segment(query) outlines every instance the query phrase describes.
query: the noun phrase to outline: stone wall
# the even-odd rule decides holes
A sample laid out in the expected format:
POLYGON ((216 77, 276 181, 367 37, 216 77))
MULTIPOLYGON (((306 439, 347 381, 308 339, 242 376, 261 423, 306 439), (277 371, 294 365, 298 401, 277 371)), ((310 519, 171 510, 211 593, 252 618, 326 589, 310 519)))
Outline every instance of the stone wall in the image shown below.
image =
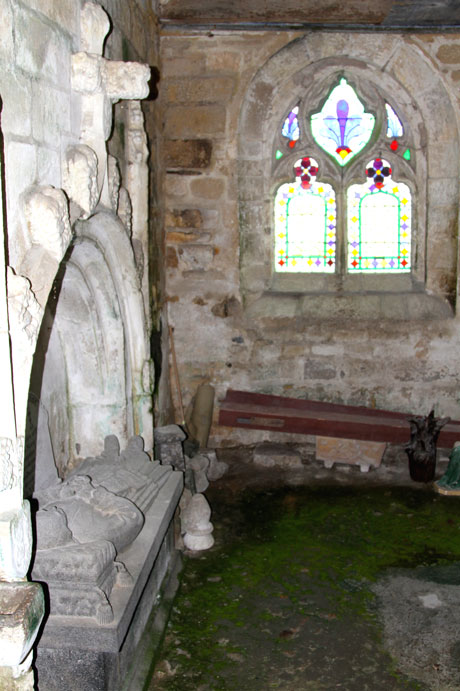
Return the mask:
MULTIPOLYGON (((170 322, 174 327, 182 390, 186 405, 201 382, 208 381, 216 386, 218 402, 229 388, 371 406, 424 414, 434 405, 437 413, 460 417, 457 301, 458 155, 460 37, 317 33, 307 36, 279 31, 236 34, 229 32, 181 32, 165 31, 161 39, 162 80, 160 94, 163 117, 163 157, 165 168, 166 297, 170 322), (426 264, 419 262, 423 287, 417 292, 357 290, 352 294, 303 293, 299 290, 273 291, 269 276, 263 275, 263 264, 270 266, 271 204, 269 148, 274 144, 266 124, 291 103, 282 103, 284 84, 300 67, 321 60, 323 65, 339 64, 348 58, 352 69, 364 73, 366 63, 381 71, 382 81, 394 80, 406 89, 425 121, 416 127, 419 140, 417 166, 424 181, 418 192, 418 232, 426 228, 426 242, 420 242, 419 252, 426 253, 426 264)), ((282 435, 219 428, 215 423, 211 441, 226 444, 282 435)))
MULTIPOLYGON (((112 103, 121 99, 140 99, 146 95, 148 70, 138 64, 126 68, 102 58, 102 42, 111 22, 94 2, 85 13, 83 0, 0 0, 0 80, 2 149, 1 154, 5 217, 3 225, 7 283, 0 297, 1 366, 6 382, 0 397, 2 425, 0 434, 0 587, 2 595, 2 625, 0 629, 0 686, 7 688, 33 688, 30 650, 44 611, 41 588, 15 589, 14 582, 24 579, 29 570, 32 542, 29 504, 23 501, 24 444, 30 373, 40 327, 53 283, 73 237, 79 235, 76 219, 84 221, 96 211, 96 205, 110 216, 125 252, 116 258, 115 246, 103 248, 115 270, 114 283, 119 282, 118 298, 128 284, 131 297, 120 307, 136 331, 132 360, 120 357, 131 378, 132 389, 123 403, 135 427, 139 422, 153 438, 151 410, 151 377, 145 345, 148 337, 144 303, 138 278, 139 263, 121 218, 116 216, 116 177, 109 159, 110 181, 105 176, 107 157, 106 143, 112 119, 112 103), (8 629, 8 614, 18 611, 24 616, 13 616, 16 629, 8 629), (132 301, 137 313, 132 321, 132 301), (121 264, 127 258, 128 270, 121 264)), ((146 4, 109 2, 103 4, 112 17, 113 36, 108 40, 106 58, 121 60, 134 59, 155 65, 156 53, 156 18, 146 4)), ((131 164, 128 146, 118 151, 124 174, 131 164)), ((87 225, 79 238, 80 246, 96 246, 100 238, 85 236, 87 225)), ((75 336, 66 340, 80 346, 77 321, 81 313, 74 313, 75 336)), ((56 401, 57 407, 68 414, 65 397, 56 401)), ((136 113, 130 124, 132 133, 142 118, 136 113)), ((66 372, 75 384, 79 378, 77 372, 66 372)), ((142 175, 146 160, 139 160, 138 171, 142 175)), ((148 208, 143 209, 146 231, 148 208)), ((154 116, 150 114, 151 128, 155 130, 154 116)), ((56 283, 52 295, 57 299, 56 283)), ((56 376, 55 385, 63 378, 56 376)))

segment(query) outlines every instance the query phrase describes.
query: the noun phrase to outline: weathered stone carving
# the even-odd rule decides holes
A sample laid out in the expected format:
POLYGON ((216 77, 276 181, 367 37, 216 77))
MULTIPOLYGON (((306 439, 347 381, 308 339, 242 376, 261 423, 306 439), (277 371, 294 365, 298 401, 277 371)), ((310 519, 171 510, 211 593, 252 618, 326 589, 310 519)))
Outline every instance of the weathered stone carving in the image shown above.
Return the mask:
POLYGON ((113 618, 113 611, 108 599, 117 578, 117 570, 115 564, 116 549, 111 542, 103 539, 84 540, 82 544, 77 541, 68 526, 67 515, 61 507, 50 506, 36 513, 37 550, 34 562, 33 575, 35 579, 46 581, 50 594, 50 609, 52 614, 95 617, 100 624, 110 623, 113 618))
POLYGON ((95 617, 100 624, 109 623, 113 616, 110 600, 110 595, 115 582, 121 586, 131 585, 131 577, 122 563, 115 561, 116 554, 132 543, 142 529, 144 518, 140 509, 147 511, 161 488, 171 475, 171 468, 152 461, 145 451, 142 438, 138 436, 131 437, 122 453, 117 436, 111 435, 104 440, 104 450, 100 456, 86 459, 69 479, 36 493, 40 508, 36 515, 37 527, 37 553, 34 564, 33 577, 45 581, 50 589, 51 614, 95 617))
POLYGON ((87 475, 75 475, 67 480, 48 489, 36 493, 40 509, 55 507, 61 508, 65 514, 69 528, 77 541, 81 543, 89 542, 100 539, 111 541, 117 550, 122 549, 132 542, 141 530, 143 523, 143 516, 137 507, 130 501, 124 497, 118 496, 101 486, 93 484, 87 475))
POLYGON ((130 438, 125 450, 120 453, 120 445, 116 435, 110 435, 105 438, 103 454, 94 458, 88 458, 78 467, 73 476, 86 475, 90 477, 93 485, 100 486, 121 497, 125 497, 134 503, 144 513, 148 510, 159 490, 167 480, 171 471, 170 467, 161 465, 158 461, 152 462, 144 449, 143 439, 139 436, 134 436, 130 438))
POLYGON ((86 2, 82 8, 80 16, 81 40, 81 50, 92 54, 102 55, 104 42, 110 28, 110 21, 108 16, 101 6, 94 2, 86 2))
POLYGON ((119 199, 119 195, 121 183, 121 176, 118 163, 115 157, 108 155, 107 165, 108 163, 108 180, 109 192, 112 209, 116 215, 118 213, 119 199))
POLYGON ((209 504, 203 494, 197 493, 192 496, 185 507, 181 511, 181 519, 184 544, 186 548, 195 551, 209 549, 214 543, 214 539, 212 535, 213 530, 213 526, 210 521, 211 511, 209 504))
POLYGON ((51 186, 31 187, 25 193, 23 199, 24 216, 29 237, 31 243, 41 246, 59 263, 62 259, 72 236, 69 219, 67 199, 62 191, 51 186))
MULTIPOLYGON (((25 333, 27 343, 35 350, 35 344, 43 312, 43 309, 37 301, 33 292, 32 292, 29 280, 23 276, 16 275, 11 267, 7 267, 7 279, 8 301, 10 328, 16 346, 18 345, 16 337, 21 332, 25 333)), ((22 337, 20 340, 25 341, 22 337)))
POLYGON ((118 215, 124 226, 128 235, 131 239, 132 233, 132 206, 130 197, 128 192, 122 185, 119 190, 118 203, 118 215))
POLYGON ((30 508, 28 502, 23 502, 21 509, 4 513, 0 513, 0 539, 2 546, 0 553, 0 580, 15 580, 24 578, 26 576, 29 566, 32 543, 32 538, 30 516, 30 508))
POLYGON ((0 492, 10 489, 14 486, 14 478, 15 466, 14 449, 12 440, 8 438, 0 438, 0 492))
POLYGON ((162 463, 170 465, 177 469, 181 470, 185 469, 184 455, 182 443, 186 438, 185 432, 177 425, 167 425, 167 426, 155 428, 154 432, 155 446, 155 456, 160 459, 162 463))
POLYGON ((83 144, 68 147, 66 151, 62 174, 63 182, 63 188, 71 201, 81 209, 81 213, 78 217, 84 219, 88 218, 94 211, 98 203, 99 195, 97 180, 97 170, 98 166, 96 153, 89 147, 83 144))

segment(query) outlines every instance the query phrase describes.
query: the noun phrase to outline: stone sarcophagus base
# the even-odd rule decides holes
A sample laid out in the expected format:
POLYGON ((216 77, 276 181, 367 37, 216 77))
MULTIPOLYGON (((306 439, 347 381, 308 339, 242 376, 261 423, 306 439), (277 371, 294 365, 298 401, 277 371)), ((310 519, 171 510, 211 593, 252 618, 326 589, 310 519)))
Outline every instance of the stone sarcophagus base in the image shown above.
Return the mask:
MULTIPOLYGON (((89 577, 94 570, 91 586, 86 585, 83 571, 73 573, 72 614, 67 614, 65 596, 69 594, 67 576, 59 583, 54 582, 52 575, 43 578, 44 588, 49 590, 50 612, 41 636, 37 652, 38 685, 41 691, 59 691, 76 688, 80 691, 114 691, 120 689, 135 658, 135 651, 152 611, 159 601, 162 588, 175 567, 178 556, 174 543, 174 516, 183 488, 183 473, 172 470, 171 466, 163 466, 162 482, 155 482, 156 490, 143 507, 143 524, 135 539, 126 546, 117 546, 116 554, 111 542, 97 541, 69 545, 69 559, 80 550, 88 553, 81 563, 87 563, 89 577), (92 550, 96 550, 97 558, 91 558, 92 550), (80 609, 77 605, 79 595, 82 599, 80 609)), ((47 568, 47 557, 65 548, 61 547, 38 550, 34 572, 38 574, 47 568)), ((157 476, 161 469, 155 462, 150 465, 157 476)), ((55 511, 61 510, 59 502, 55 502, 55 511)), ((70 487, 75 483, 71 478, 70 487)))

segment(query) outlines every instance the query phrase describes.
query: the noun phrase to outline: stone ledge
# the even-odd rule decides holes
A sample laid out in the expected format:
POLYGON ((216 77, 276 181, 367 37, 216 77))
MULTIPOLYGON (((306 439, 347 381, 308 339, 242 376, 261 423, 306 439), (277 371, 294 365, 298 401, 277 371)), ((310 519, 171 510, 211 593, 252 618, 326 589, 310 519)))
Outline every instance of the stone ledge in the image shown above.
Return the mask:
POLYGON ((356 319, 370 321, 381 320, 402 321, 418 321, 451 319, 455 315, 448 301, 440 297, 421 292, 408 292, 380 294, 345 293, 338 295, 315 293, 309 294, 266 292, 253 301, 248 301, 248 306, 245 311, 247 318, 279 318, 294 317, 307 318, 310 322, 315 320, 323 322, 332 321, 336 322, 356 319))

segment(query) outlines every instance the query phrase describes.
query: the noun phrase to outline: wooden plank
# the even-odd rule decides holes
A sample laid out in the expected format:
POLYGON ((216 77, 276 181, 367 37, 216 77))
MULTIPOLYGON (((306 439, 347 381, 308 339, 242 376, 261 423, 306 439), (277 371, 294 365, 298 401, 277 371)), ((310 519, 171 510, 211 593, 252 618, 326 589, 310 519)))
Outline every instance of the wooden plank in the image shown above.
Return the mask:
MULTIPOLYGON (((409 414, 389 411, 315 401, 311 401, 229 390, 220 407, 219 420, 220 425, 252 429, 273 430, 299 434, 337 437, 378 442, 405 443, 409 441, 410 435, 409 414)), ((447 448, 452 447, 455 441, 460 441, 460 421, 452 421, 441 430, 438 445, 447 448)))

